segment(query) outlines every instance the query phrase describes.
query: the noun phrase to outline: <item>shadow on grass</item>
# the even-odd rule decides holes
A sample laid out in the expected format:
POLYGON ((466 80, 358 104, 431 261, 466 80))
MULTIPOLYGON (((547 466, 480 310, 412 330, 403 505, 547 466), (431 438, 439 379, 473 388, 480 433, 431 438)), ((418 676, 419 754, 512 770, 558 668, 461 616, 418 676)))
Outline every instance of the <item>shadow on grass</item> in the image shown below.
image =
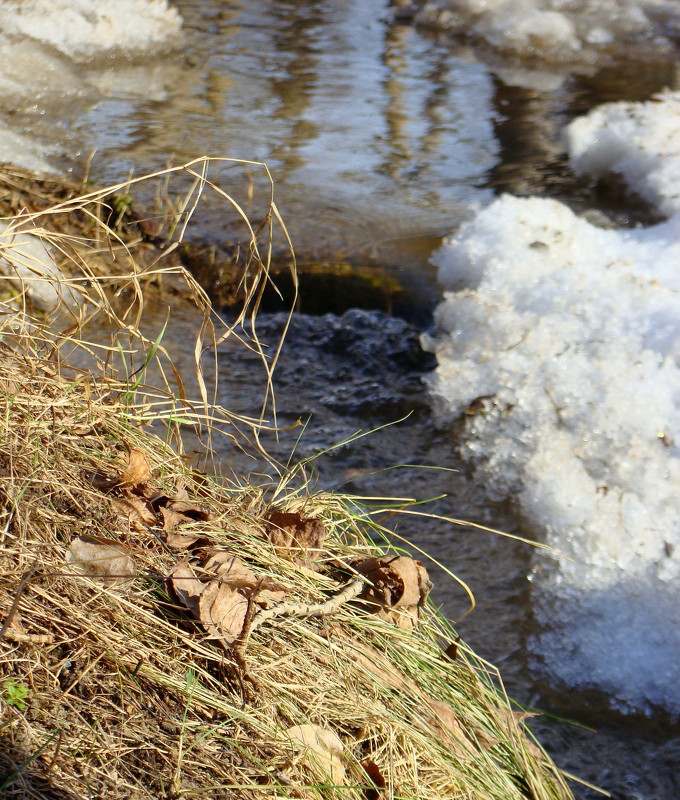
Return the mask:
POLYGON ((34 800, 81 800, 89 794, 86 790, 78 795, 57 786, 58 779, 49 775, 39 756, 49 746, 53 745, 59 735, 57 731, 40 748, 32 753, 9 741, 7 737, 0 738, 0 797, 6 800, 30 798, 34 800))

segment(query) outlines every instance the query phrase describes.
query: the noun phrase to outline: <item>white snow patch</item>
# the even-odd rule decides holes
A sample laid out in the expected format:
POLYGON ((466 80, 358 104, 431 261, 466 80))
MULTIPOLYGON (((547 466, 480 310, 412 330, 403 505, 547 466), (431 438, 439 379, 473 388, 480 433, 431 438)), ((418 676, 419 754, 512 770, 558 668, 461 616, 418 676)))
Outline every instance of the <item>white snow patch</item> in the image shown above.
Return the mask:
POLYGON ((73 59, 87 59, 109 51, 133 53, 167 49, 178 44, 182 21, 179 13, 164 0, 71 0, 0 0, 0 30, 6 33, 25 36, 49 44, 73 59))
POLYGON ((670 0, 647 1, 643 0, 427 0, 417 17, 420 22, 436 25, 466 35, 473 33, 498 50, 516 57, 543 60, 547 62, 594 64, 603 53, 621 53, 632 44, 646 46, 648 56, 650 44, 660 51, 672 47, 666 36, 678 22, 679 12, 678 5, 670 0))
POLYGON ((8 278, 20 291, 25 293, 31 303, 49 315, 61 310, 76 310, 82 303, 82 295, 71 286, 68 280, 57 265, 52 254, 52 250, 46 237, 28 226, 17 225, 15 221, 0 221, 0 273, 8 278))
POLYGON ((574 169, 579 173, 598 177, 608 172, 619 174, 645 199, 667 216, 680 212, 680 92, 666 92, 645 103, 622 102, 606 104, 575 120, 566 128, 564 136, 574 169))
MULTIPOLYGON (((435 255, 443 286, 449 289, 437 311, 438 338, 429 342, 440 362, 430 387, 440 399, 442 419, 460 415, 474 399, 485 396, 486 412, 469 417, 462 449, 493 498, 513 497, 527 519, 544 533, 545 541, 567 557, 537 554, 534 581, 537 619, 545 628, 538 641, 538 649, 550 672, 577 688, 598 687, 611 694, 620 708, 646 710, 658 704, 680 714, 680 448, 680 214, 649 229, 607 230, 595 227, 554 200, 503 196, 480 213, 435 255)), ((651 160, 653 168, 624 170, 628 176, 662 175, 661 161, 651 160)), ((620 157, 633 163, 637 138, 632 135, 629 150, 620 157)))

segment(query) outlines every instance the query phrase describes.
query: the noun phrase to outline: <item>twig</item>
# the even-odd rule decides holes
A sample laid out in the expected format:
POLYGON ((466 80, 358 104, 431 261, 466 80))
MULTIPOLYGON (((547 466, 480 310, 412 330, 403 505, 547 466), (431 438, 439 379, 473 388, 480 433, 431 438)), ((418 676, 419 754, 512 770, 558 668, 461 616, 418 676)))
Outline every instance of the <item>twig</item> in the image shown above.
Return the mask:
POLYGON ((17 643, 42 644, 50 644, 54 642, 54 634, 33 634, 7 629, 1 638, 17 643))
POLYGON ((246 639, 264 623, 279 617, 290 617, 327 616, 336 612, 339 607, 358 596, 366 584, 363 579, 355 579, 338 592, 323 603, 314 604, 287 602, 280 603, 270 608, 260 610, 255 616, 251 624, 246 639))
POLYGON ((340 606, 358 596, 365 585, 365 580, 355 579, 325 601, 321 603, 312 604, 297 602, 284 602, 267 609, 260 610, 257 614, 253 615, 252 611, 254 607, 253 598, 249 598, 249 604, 243 629, 238 639, 229 647, 225 644, 225 648, 229 651, 242 674, 256 689, 260 688, 259 681, 248 673, 245 650, 251 634, 266 622, 279 617, 290 617, 327 616, 336 612, 340 606))
POLYGON ((0 640, 5 637, 11 638, 8 634, 8 630, 18 609, 21 598, 28 584, 35 574, 37 566, 38 558, 36 557, 30 569, 26 572, 17 589, 14 600, 8 612, 4 622, 0 630, 0 640))

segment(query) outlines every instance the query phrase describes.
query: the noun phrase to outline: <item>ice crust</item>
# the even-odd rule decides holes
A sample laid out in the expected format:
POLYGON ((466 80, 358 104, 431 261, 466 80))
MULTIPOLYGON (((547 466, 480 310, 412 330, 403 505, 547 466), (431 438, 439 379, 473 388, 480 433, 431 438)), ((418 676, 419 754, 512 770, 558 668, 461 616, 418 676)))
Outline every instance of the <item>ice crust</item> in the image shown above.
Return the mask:
POLYGON ((167 58, 167 51, 181 43, 181 16, 164 0, 120 0, 114 3, 94 0, 0 0, 0 50, 4 55, 0 73, 0 161, 43 172, 58 171, 50 160, 63 154, 53 141, 59 138, 64 119, 80 114, 83 108, 94 106, 107 96, 125 94, 128 99, 135 97, 160 100, 166 96, 166 87, 177 80, 177 65, 167 58), (12 114, 3 124, 2 115, 12 114))
POLYGON ((73 59, 87 59, 110 51, 128 53, 165 49, 177 43, 181 28, 181 16, 163 0, 70 0, 0 0, 0 30, 7 34, 21 35, 47 43, 73 59))
POLYGON ((461 415, 480 396, 486 411, 469 416, 462 449, 493 498, 513 498, 530 524, 563 556, 536 553, 532 588, 539 629, 535 646, 545 669, 572 687, 604 689, 619 708, 648 711, 657 705, 680 714, 680 311, 680 212, 675 179, 680 151, 677 95, 669 93, 648 104, 610 104, 571 124, 567 136, 576 165, 584 171, 614 169, 665 212, 676 211, 667 221, 646 229, 611 230, 595 227, 555 200, 501 196, 469 222, 436 255, 441 282, 447 290, 435 316, 439 335, 428 342, 440 365, 430 381, 444 420, 461 415))
POLYGON ((662 50, 670 45, 663 32, 677 24, 678 6, 669 0, 646 2, 639 0, 428 0, 419 12, 417 20, 466 35, 473 34, 498 50, 520 58, 539 59, 549 62, 572 62, 593 63, 605 53, 617 53, 633 43, 637 46, 646 43, 662 50))

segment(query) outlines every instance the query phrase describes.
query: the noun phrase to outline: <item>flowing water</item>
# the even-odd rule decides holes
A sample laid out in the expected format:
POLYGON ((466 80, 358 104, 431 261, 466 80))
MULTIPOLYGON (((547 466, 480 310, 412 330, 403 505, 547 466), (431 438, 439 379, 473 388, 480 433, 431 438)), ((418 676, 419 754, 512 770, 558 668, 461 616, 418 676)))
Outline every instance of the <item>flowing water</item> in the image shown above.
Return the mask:
MULTIPOLYGON (((671 57, 572 72, 492 68, 469 47, 409 25, 394 24, 388 4, 375 0, 255 0, 240 2, 176 2, 183 19, 184 49, 131 62, 98 58, 76 79, 67 104, 53 87, 43 92, 38 103, 14 111, 11 125, 57 166, 81 174, 85 156, 96 149, 89 175, 98 181, 112 182, 206 154, 266 162, 275 180, 275 198, 299 253, 377 259, 433 306, 438 295, 434 269, 427 259, 443 238, 500 191, 557 197, 576 209, 597 208, 620 226, 649 220, 649 209, 600 190, 571 174, 558 134, 565 122, 599 104, 612 99, 643 99, 675 81, 676 64, 671 57)), ((365 495, 434 498, 429 511, 532 537, 509 505, 491 504, 455 455, 455 430, 436 428, 421 376, 434 368, 434 360, 419 349, 417 334, 402 321, 377 312, 350 311, 343 316, 300 317, 292 326, 275 381, 280 424, 309 420, 296 452, 307 457, 362 432, 407 417, 402 422, 340 447, 316 461, 317 484, 365 495), (387 468, 419 463, 445 469, 387 468)), ((598 733, 546 718, 534 726, 560 766, 603 787, 620 800, 660 800, 679 796, 680 738, 668 718, 616 717, 598 697, 580 697, 549 684, 533 668, 526 644, 533 631, 530 585, 531 553, 524 544, 472 528, 406 517, 394 531, 433 555, 472 587, 478 608, 457 627, 479 654, 499 666, 510 694, 523 703, 596 727, 598 733)), ((259 408, 264 383, 251 354, 223 353, 219 399, 230 408, 247 413, 259 408)), ((250 213, 259 214, 268 188, 257 165, 245 171, 226 164, 219 180, 250 213)), ((224 204, 207 200, 196 209, 194 233, 217 242, 229 240, 232 217, 224 204)), ((461 618, 467 610, 466 593, 433 564, 435 599, 453 619, 461 618)), ((163 342, 181 362, 191 321, 176 314, 163 342)), ((297 430, 268 446, 284 461, 296 444, 297 430)), ((260 335, 273 338, 281 331, 282 318, 271 314, 261 319, 260 335)), ((237 452, 224 449, 225 463, 238 470, 250 467, 237 452)), ((574 788, 582 799, 598 796, 589 789, 574 788)))

